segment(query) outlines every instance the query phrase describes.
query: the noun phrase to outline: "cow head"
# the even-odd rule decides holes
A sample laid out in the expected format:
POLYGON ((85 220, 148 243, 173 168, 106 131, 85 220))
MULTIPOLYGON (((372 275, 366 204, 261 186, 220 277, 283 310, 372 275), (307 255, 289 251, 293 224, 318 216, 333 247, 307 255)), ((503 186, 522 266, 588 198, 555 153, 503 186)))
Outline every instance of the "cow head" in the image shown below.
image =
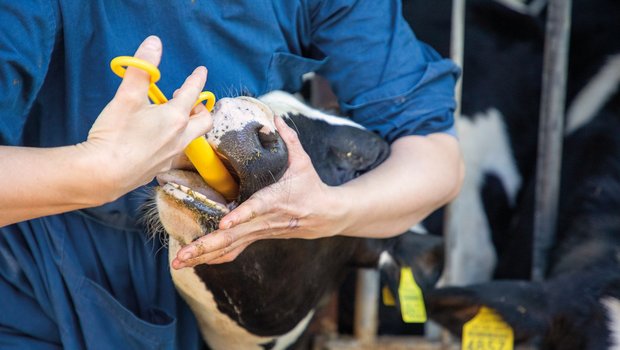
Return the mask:
POLYGON ((158 189, 157 204, 160 219, 167 233, 183 246, 216 229, 220 219, 229 211, 230 207, 244 201, 256 191, 277 181, 285 171, 288 161, 288 152, 274 125, 274 114, 264 103, 249 97, 232 98, 225 98, 218 101, 213 110, 213 129, 206 135, 209 142, 216 151, 239 185, 239 195, 235 202, 227 203, 221 195, 209 187, 196 172, 174 170, 159 176, 158 180, 165 185, 158 189))
POLYGON ((260 100, 248 97, 226 98, 219 100, 213 111, 213 129, 206 135, 208 140, 239 184, 239 196, 233 203, 226 203, 223 197, 208 186, 196 172, 174 170, 159 176, 159 182, 165 184, 158 189, 157 204, 161 221, 169 235, 185 245, 197 238, 214 230, 222 216, 229 212, 230 208, 246 200, 258 190, 276 182, 288 168, 288 152, 274 125, 274 110, 285 118, 286 122, 297 131, 301 142, 322 180, 329 185, 339 185, 356 177, 360 174, 373 168, 387 157, 389 149, 385 141, 348 120, 327 115, 307 107, 288 94, 280 92, 274 92, 264 96, 260 100))
MULTIPOLYGON (((286 93, 274 92, 257 99, 242 97, 219 100, 213 112, 214 126, 206 137, 240 184, 239 198, 228 204, 219 194, 208 187, 196 173, 184 171, 171 171, 158 178, 163 185, 157 190, 156 201, 160 219, 170 238, 170 257, 174 257, 180 247, 216 229, 221 218, 233 206, 245 200, 256 191, 277 181, 286 170, 288 163, 287 150, 273 123, 274 113, 283 116, 288 124, 296 130, 304 150, 308 153, 321 179, 329 185, 339 185, 375 167, 385 159, 389 152, 389 145, 376 135, 345 119, 329 116, 306 106, 286 93)), ((219 265, 206 265, 171 271, 175 284, 196 315, 205 338, 212 348, 245 348, 258 345, 281 349, 291 344, 306 327, 320 299, 334 284, 338 283, 346 268, 357 263, 361 258, 374 260, 375 266, 383 249, 399 246, 395 240, 373 240, 373 244, 365 244, 367 240, 345 237, 334 237, 314 240, 264 240, 252 244, 232 262, 219 265)))

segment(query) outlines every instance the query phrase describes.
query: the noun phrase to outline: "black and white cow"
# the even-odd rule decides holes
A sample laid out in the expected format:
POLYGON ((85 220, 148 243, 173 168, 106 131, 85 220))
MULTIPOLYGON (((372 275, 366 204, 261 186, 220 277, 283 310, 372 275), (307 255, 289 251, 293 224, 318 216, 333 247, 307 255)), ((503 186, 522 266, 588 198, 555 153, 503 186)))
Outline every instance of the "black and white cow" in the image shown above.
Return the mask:
POLYGON ((570 136, 566 142, 562 192, 562 209, 560 213, 557 242, 550 255, 550 269, 544 282, 536 282, 512 280, 495 281, 467 287, 442 288, 428 292, 425 296, 429 316, 456 334, 461 334, 463 324, 474 316, 482 305, 495 310, 515 330, 515 340, 533 340, 544 349, 589 350, 620 349, 620 137, 620 94, 617 94, 597 118, 570 136))
MULTIPOLYGON (((495 281, 462 288, 443 288, 425 293, 429 315, 457 335, 461 333, 463 324, 476 314, 481 306, 492 307, 514 328, 517 340, 530 340, 546 349, 620 349, 620 273, 620 215, 617 208, 620 203, 620 146, 617 135, 620 130, 620 97, 617 92, 620 79, 620 29, 620 2, 611 0, 576 1, 574 3, 567 99, 566 135, 562 184, 561 212, 556 244, 550 257, 551 268, 544 283, 530 282, 532 234, 536 132, 540 87, 540 67, 542 48, 542 19, 520 14, 507 14, 519 22, 506 20, 506 9, 490 1, 472 1, 468 16, 475 23, 473 35, 480 41, 473 43, 477 50, 466 55, 463 110, 470 114, 473 105, 476 111, 495 101, 507 109, 500 109, 510 138, 510 145, 524 184, 515 206, 508 215, 492 217, 504 201, 499 197, 485 205, 489 223, 505 220, 500 226, 503 237, 495 241, 499 259, 495 277, 519 279, 495 281), (503 37, 503 41, 487 42, 484 35, 503 37), (510 90, 518 80, 528 90, 510 90), (521 110, 530 111, 531 115, 521 115, 521 110), (512 119, 520 114, 522 119, 512 119)), ((485 144, 476 148, 475 160, 485 154, 485 144)), ((479 129, 477 117, 464 122, 479 129)), ((477 162, 466 162, 469 171, 476 171, 477 162)))
MULTIPOLYGON (((312 318, 320 299, 333 287, 337 285, 348 266, 380 266, 388 273, 397 274, 402 263, 411 267, 421 287, 433 285, 439 274, 427 256, 443 253, 440 239, 407 233, 393 239, 379 240, 335 237, 312 240, 263 240, 250 246, 232 262, 219 265, 206 265, 171 271, 175 285, 195 313, 205 340, 212 349, 284 349, 295 343, 312 318)), ((322 180, 329 185, 341 184, 378 165, 389 155, 389 147, 385 141, 351 121, 322 113, 301 103, 291 95, 281 92, 273 92, 258 99, 247 97, 227 98, 219 100, 213 112, 214 128, 206 136, 240 183, 239 203, 244 201, 256 191, 275 182, 284 172, 288 164, 288 152, 273 123, 274 113, 283 116, 286 122, 296 130, 302 145, 309 155, 322 180)), ((220 219, 236 203, 228 204, 208 187, 196 173, 176 170, 161 176, 162 187, 157 191, 156 200, 160 220, 169 236, 169 251, 171 260, 182 246, 214 230, 220 219)))
MULTIPOLYGON (((467 171, 461 194, 453 205, 452 214, 457 226, 456 249, 446 262, 452 273, 450 285, 464 285, 488 280, 493 277, 508 278, 529 278, 531 267, 531 217, 533 213, 533 199, 523 195, 534 181, 541 90, 545 24, 544 11, 540 11, 546 0, 472 0, 467 2, 466 15, 464 73, 462 107, 463 115, 458 125, 460 141, 467 171)), ((574 0, 569 60, 566 131, 568 135, 597 115, 616 90, 620 79, 620 34, 620 2, 613 0, 574 0)), ((444 55, 449 54, 451 0, 420 1, 404 1, 404 14, 420 38, 435 47, 444 55)), ((433 233, 442 229, 428 226, 433 233)))

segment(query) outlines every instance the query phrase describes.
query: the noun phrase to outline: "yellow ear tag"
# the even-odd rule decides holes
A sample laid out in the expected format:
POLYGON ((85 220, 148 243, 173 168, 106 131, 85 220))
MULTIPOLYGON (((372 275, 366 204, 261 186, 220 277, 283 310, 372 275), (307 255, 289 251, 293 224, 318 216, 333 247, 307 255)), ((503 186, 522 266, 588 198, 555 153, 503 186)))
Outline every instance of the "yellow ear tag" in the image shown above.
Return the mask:
POLYGON ((403 321, 407 323, 424 323, 427 319, 424 302, 421 290, 415 281, 411 268, 407 267, 403 267, 401 270, 400 282, 398 290, 398 295, 400 303, 403 321))
POLYGON ((382 291, 382 297, 384 305, 389 306, 395 306, 396 304, 393 294, 387 286, 383 286, 382 291))
POLYGON ((463 327, 462 344, 461 346, 463 350, 513 350, 514 337, 512 328, 502 320, 500 316, 493 310, 483 306, 479 310, 478 314, 469 321, 465 323, 463 327))

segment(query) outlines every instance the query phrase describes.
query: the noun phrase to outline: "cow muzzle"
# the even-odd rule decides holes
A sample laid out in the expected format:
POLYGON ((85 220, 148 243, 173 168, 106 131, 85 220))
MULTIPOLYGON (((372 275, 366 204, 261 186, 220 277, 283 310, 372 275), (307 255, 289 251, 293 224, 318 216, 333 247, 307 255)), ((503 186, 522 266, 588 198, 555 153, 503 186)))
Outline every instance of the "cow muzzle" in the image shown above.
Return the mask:
POLYGON ((239 197, 231 203, 227 203, 221 194, 209 187, 195 171, 173 170, 157 176, 161 185, 156 191, 156 202, 160 220, 166 231, 183 245, 217 229, 220 220, 233 207, 246 200, 255 192, 276 182, 286 170, 288 162, 288 151, 274 125, 274 114, 266 105, 255 99, 248 97, 220 99, 212 111, 213 129, 205 136, 239 185, 239 197))

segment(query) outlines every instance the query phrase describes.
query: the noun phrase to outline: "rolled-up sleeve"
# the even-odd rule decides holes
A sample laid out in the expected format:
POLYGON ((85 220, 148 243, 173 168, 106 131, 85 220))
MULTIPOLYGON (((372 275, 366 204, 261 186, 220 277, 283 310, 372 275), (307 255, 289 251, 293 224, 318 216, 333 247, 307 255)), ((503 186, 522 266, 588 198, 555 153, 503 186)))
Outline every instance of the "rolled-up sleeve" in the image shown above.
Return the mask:
POLYGON ((2 93, 0 97, 0 145, 16 145, 21 143, 22 132, 32 105, 44 81, 46 75, 54 45, 57 25, 56 18, 57 8, 45 0, 22 0, 18 1, 1 1, 0 6, 0 59, 0 89, 2 93))
POLYGON ((318 72, 329 80, 339 100, 342 111, 357 122, 376 132, 390 142, 405 135, 425 135, 436 132, 453 133, 453 112, 456 106, 454 98, 454 86, 461 70, 450 60, 441 58, 433 49, 418 40, 402 16, 400 1, 392 0, 375 1, 351 0, 326 1, 316 0, 310 11, 312 43, 309 52, 317 58, 328 57, 327 61, 318 72))

